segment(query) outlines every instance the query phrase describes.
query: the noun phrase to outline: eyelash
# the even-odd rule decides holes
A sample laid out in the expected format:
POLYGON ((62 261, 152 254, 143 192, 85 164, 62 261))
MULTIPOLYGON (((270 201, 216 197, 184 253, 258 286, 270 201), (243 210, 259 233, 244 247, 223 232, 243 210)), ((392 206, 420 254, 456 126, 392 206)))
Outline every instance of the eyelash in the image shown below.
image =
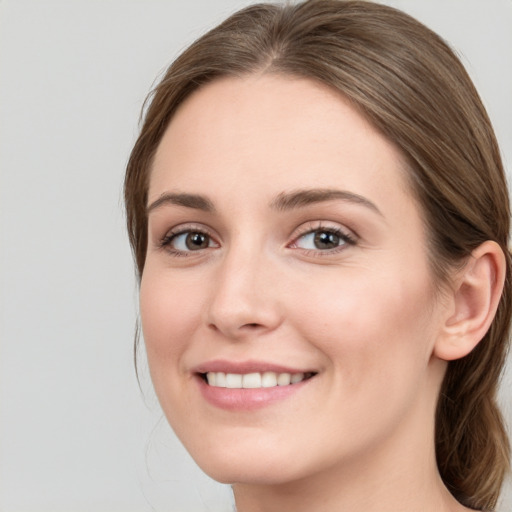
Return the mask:
POLYGON ((355 246, 358 238, 337 226, 331 226, 320 223, 310 223, 304 227, 288 246, 288 247, 301 249, 303 253, 308 256, 320 257, 327 256, 338 253, 344 250, 349 246, 355 246), (323 233, 321 232, 333 235, 339 238, 342 244, 334 248, 328 249, 302 249, 297 246, 297 242, 308 235, 315 233, 323 233))
MULTIPOLYGON (((321 223, 317 224, 310 223, 300 231, 286 247, 300 249, 305 255, 318 257, 330 255, 345 250, 347 246, 353 246, 357 244, 357 238, 338 227, 332 226, 327 226, 321 223), (303 238, 315 232, 324 232, 338 237, 343 243, 335 248, 327 249, 302 249, 297 246, 297 242, 303 238)), ((209 241, 214 241, 214 239, 208 230, 203 227, 192 226, 183 226, 175 231, 167 232, 165 236, 158 242, 158 248, 167 250, 172 256, 181 257, 189 257, 195 252, 199 252, 202 250, 194 251, 184 251, 174 248, 171 244, 180 236, 189 233, 199 234, 208 237, 209 241)))
POLYGON ((182 251, 173 247, 172 242, 176 240, 176 238, 182 235, 189 233, 200 234, 206 236, 210 240, 214 240, 211 234, 204 227, 200 227, 192 225, 189 225, 178 228, 175 232, 174 230, 167 232, 163 238, 159 241, 158 246, 160 249, 164 249, 168 251, 172 256, 181 257, 187 257, 191 255, 194 251, 182 251))

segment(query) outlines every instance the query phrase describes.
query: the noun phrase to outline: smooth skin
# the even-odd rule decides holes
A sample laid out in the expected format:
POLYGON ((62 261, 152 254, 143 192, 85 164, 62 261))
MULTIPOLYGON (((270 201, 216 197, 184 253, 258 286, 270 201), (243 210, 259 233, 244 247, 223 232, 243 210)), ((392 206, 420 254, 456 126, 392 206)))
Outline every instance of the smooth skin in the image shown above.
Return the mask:
POLYGON ((335 512, 451 512, 467 510, 454 500, 439 478, 434 452, 434 411, 447 360, 465 356, 485 334, 496 309, 504 277, 504 257, 496 243, 485 242, 439 294, 427 257, 428 238, 420 210, 406 182, 407 169, 399 151, 336 92, 309 80, 264 74, 217 80, 191 95, 178 110, 159 145, 153 164, 148 197, 149 240, 140 293, 141 316, 151 374, 160 403, 173 429, 202 469, 218 481, 232 483, 238 512, 335 512), (254 359, 317 373, 289 397, 252 410, 226 410, 208 403, 198 389, 197 366, 218 359, 239 363, 254 359))

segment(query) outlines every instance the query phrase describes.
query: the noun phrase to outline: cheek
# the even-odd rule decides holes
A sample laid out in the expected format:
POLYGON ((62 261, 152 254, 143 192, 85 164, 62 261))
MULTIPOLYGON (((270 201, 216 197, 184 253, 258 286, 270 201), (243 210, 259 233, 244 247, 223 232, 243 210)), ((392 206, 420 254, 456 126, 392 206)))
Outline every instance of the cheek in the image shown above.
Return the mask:
POLYGON ((155 269, 147 264, 141 281, 140 294, 140 309, 142 328, 151 378, 156 395, 169 422, 173 428, 182 425, 194 424, 195 420, 189 407, 187 397, 189 378, 184 367, 184 355, 199 324, 201 299, 197 292, 198 288, 187 283, 182 283, 163 268, 155 269))
POLYGON ((421 372, 427 370, 434 334, 435 320, 431 313, 434 300, 428 275, 419 271, 404 279, 400 272, 392 273, 392 266, 388 266, 388 273, 347 271, 339 281, 331 279, 319 284, 308 297, 298 301, 295 317, 306 337, 327 355, 336 371, 332 374, 342 382, 344 386, 350 386, 350 391, 357 394, 382 389, 383 382, 388 393, 395 388, 398 392, 404 385, 406 379, 419 381, 421 372))
POLYGON ((186 343, 191 337, 192 332, 198 327, 200 313, 198 306, 200 302, 195 286, 180 286, 178 282, 164 272, 159 272, 147 267, 142 277, 140 291, 140 310, 143 334, 152 376, 158 378, 157 371, 171 364, 175 365, 179 363, 180 355, 186 347, 186 343))

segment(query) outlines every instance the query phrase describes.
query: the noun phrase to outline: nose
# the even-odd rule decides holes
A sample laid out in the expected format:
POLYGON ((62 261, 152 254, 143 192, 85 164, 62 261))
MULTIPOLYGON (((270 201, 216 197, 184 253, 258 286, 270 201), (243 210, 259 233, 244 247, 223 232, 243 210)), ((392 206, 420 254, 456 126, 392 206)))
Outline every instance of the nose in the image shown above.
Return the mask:
POLYGON ((223 334, 226 338, 237 340, 270 332, 274 330, 281 324, 283 317, 278 298, 278 284, 272 263, 262 253, 240 250, 234 250, 229 252, 216 269, 215 275, 210 284, 210 299, 207 306, 206 319, 209 328, 223 334))

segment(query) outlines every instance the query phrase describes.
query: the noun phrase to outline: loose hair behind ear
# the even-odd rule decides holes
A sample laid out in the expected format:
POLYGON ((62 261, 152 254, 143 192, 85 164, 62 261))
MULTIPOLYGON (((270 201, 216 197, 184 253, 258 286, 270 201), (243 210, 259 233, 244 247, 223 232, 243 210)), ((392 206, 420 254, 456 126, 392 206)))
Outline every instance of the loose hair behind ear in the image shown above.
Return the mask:
POLYGON ((511 264, 508 246, 510 212, 505 176, 493 130, 483 105, 463 66, 442 39, 411 17, 392 8, 364 1, 310 0, 300 4, 280 6, 267 4, 254 5, 237 13, 194 43, 171 66, 149 99, 141 133, 129 160, 125 184, 125 195, 129 236, 140 277, 144 269, 147 240, 146 204, 151 161, 166 128, 177 108, 197 88, 222 76, 240 76, 252 73, 274 73, 309 78, 326 84, 344 96, 378 129, 401 149, 409 164, 409 181, 421 207, 430 238, 430 260, 433 274, 440 284, 446 282, 450 270, 460 264, 485 240, 495 240, 507 256, 507 277, 499 308, 489 332, 473 352, 461 360, 450 363, 441 390, 436 419, 436 446, 438 466, 446 486, 460 502, 475 509, 492 509, 496 504, 504 477, 509 467, 510 449, 502 418, 495 401, 499 377, 505 360, 511 314, 511 264))

